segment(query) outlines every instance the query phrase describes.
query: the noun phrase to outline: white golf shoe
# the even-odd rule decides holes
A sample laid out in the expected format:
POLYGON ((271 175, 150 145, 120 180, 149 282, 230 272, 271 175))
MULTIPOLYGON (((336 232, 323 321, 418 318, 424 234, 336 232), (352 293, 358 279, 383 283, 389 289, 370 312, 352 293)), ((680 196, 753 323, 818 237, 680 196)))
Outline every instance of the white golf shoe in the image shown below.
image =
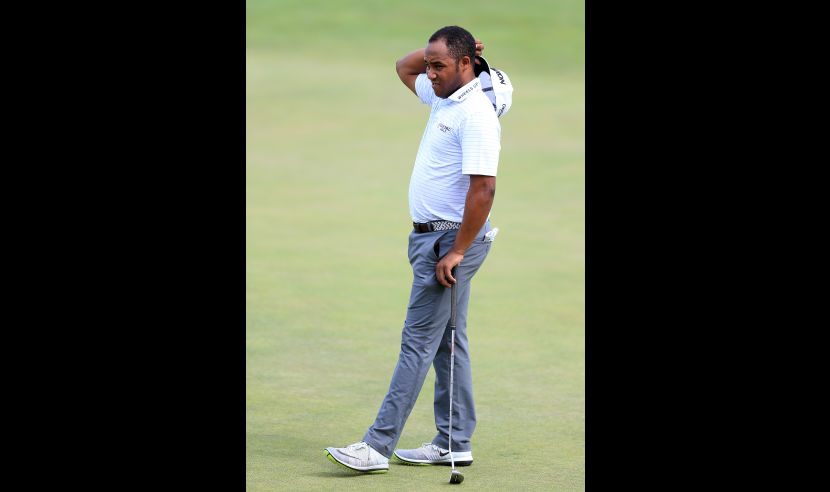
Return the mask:
POLYGON ((361 441, 343 448, 327 447, 324 452, 324 455, 334 462, 353 471, 368 473, 386 473, 388 470, 388 459, 376 451, 365 442, 361 441))
MULTIPOLYGON (((407 464, 416 465, 451 465, 451 460, 449 450, 441 448, 434 444, 430 443, 424 443, 421 447, 414 449, 399 449, 394 452, 393 456, 400 461, 407 464)), ((471 451, 453 451, 452 456, 456 466, 469 466, 473 461, 471 451)))

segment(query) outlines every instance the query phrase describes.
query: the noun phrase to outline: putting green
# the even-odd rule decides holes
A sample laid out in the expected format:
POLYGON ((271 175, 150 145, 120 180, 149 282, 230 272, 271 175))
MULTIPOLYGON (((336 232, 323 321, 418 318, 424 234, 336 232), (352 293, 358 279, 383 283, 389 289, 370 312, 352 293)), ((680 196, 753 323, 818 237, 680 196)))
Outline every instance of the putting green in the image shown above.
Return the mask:
MULTIPOLYGON (((442 2, 248 0, 246 32, 246 485, 248 491, 344 489, 411 490, 447 486, 448 468, 407 466, 392 460, 387 474, 356 474, 332 463, 322 453, 327 446, 345 446, 360 440, 378 411, 396 363, 412 275, 406 254, 409 220, 407 196, 409 177, 429 110, 397 80, 393 63, 402 55, 423 45, 434 29, 458 23, 484 41, 487 61, 508 73, 515 87, 512 109, 502 119, 502 149, 491 223, 501 230, 472 286, 468 323, 478 424, 473 439, 474 464, 465 468, 463 487, 482 490, 583 490, 585 486, 584 202, 584 4, 578 1, 442 2)), ((399 442, 400 447, 416 447, 435 436, 432 408, 434 373, 431 369, 399 442)))

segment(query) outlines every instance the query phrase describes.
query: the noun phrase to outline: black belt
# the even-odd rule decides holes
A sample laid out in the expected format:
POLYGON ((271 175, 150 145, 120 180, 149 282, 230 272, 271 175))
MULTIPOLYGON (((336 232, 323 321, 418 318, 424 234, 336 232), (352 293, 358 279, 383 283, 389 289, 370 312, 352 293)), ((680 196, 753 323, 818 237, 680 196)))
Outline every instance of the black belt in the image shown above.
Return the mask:
POLYGON ((461 228, 461 223, 441 220, 437 221, 433 221, 425 223, 413 223, 414 231, 419 233, 450 230, 455 230, 461 228))

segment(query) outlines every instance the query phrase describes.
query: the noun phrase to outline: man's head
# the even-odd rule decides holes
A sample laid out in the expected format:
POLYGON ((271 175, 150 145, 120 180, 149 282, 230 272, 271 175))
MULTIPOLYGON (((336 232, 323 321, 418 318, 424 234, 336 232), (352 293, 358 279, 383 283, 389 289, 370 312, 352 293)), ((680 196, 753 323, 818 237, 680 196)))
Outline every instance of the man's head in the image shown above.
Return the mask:
POLYGON ((475 39, 469 32, 459 26, 448 26, 438 30, 429 38, 424 57, 426 65, 426 74, 433 84, 433 90, 438 97, 446 98, 459 88, 475 78, 473 67, 475 56, 475 39))

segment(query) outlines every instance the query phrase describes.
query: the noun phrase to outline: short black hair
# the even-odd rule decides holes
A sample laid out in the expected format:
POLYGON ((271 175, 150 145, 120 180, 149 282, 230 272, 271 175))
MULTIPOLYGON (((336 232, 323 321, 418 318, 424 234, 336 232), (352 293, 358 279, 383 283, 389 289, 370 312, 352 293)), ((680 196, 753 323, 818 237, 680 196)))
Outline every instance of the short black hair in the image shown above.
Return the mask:
POLYGON ((457 65, 463 56, 468 56, 472 64, 475 59, 475 52, 476 50, 475 39, 470 32, 458 26, 446 26, 435 32, 429 39, 429 43, 443 39, 448 49, 449 55, 455 60, 457 65))

